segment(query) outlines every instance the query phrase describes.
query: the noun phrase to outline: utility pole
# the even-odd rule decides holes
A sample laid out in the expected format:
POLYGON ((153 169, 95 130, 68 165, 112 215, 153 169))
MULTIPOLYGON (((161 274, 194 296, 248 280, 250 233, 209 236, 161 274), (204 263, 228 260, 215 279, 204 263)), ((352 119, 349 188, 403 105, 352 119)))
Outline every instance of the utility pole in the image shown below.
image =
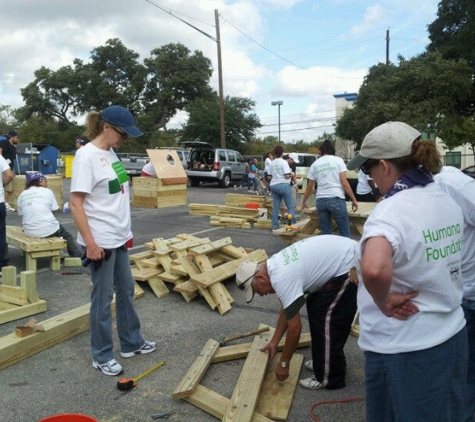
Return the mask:
POLYGON ((216 8, 215 11, 216 35, 218 65, 219 94, 220 121, 221 148, 226 148, 225 128, 224 109, 223 79, 222 69, 221 48, 220 31, 218 10, 216 8))
POLYGON ((390 64, 389 63, 389 44, 390 40, 389 33, 389 27, 386 32, 386 65, 390 64))

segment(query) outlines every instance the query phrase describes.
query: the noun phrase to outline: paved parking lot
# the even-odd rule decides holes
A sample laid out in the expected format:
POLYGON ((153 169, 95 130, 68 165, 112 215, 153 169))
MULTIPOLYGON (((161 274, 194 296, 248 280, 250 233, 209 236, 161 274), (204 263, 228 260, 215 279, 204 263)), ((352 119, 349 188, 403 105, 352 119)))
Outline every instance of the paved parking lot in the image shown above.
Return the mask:
MULTIPOLYGON (((158 342, 158 352, 125 360, 119 356, 118 343, 115 338, 118 360, 124 367, 126 377, 135 377, 164 359, 166 365, 139 381, 139 387, 115 401, 119 393, 116 387, 117 377, 105 377, 91 366, 92 360, 89 349, 89 332, 83 333, 0 371, 1 421, 30 422, 58 413, 83 413, 94 417, 101 421, 151 421, 151 415, 163 412, 169 412, 173 421, 202 421, 217 420, 207 413, 182 400, 174 401, 171 394, 210 337, 218 341, 223 337, 256 329, 261 322, 275 327, 279 306, 275 296, 257 297, 248 305, 232 279, 224 283, 235 301, 230 312, 222 316, 211 310, 202 298, 187 304, 180 294, 172 292, 166 297, 158 299, 146 284, 142 284, 146 294, 135 302, 142 324, 142 332, 146 338, 158 342)), ((132 207, 132 219, 134 236, 134 253, 146 250, 142 245, 156 237, 170 238, 180 233, 187 233, 215 240, 230 236, 235 246, 265 249, 269 256, 285 247, 284 241, 267 229, 238 229, 209 226, 209 217, 189 216, 187 206, 165 209, 149 209, 132 207)), ((48 301, 48 312, 34 316, 39 322, 89 303, 89 278, 87 274, 66 275, 49 270, 47 259, 38 263, 37 286, 40 297, 48 301)), ((288 421, 311 421, 310 408, 317 402, 364 396, 363 357, 357 346, 355 338, 350 336, 346 349, 348 364, 347 388, 335 391, 309 391, 297 386, 288 421)), ((227 398, 232 396, 244 359, 211 365, 201 383, 227 398)), ((346 404, 330 404, 317 407, 316 412, 321 422, 364 421, 364 402, 346 404)), ((225 204, 225 195, 233 190, 221 189, 211 184, 188 189, 188 203, 225 204)), ((10 248, 10 263, 18 267, 18 273, 25 268, 24 259, 16 249, 10 248)), ((29 318, 0 325, 0 337, 14 332, 16 326, 25 324, 29 318)), ((76 234, 71 215, 58 212, 57 217, 66 228, 76 234)), ((20 217, 15 213, 7 213, 7 225, 21 225, 20 217)), ((68 200, 69 180, 64 181, 64 201, 68 200)), ((303 308, 304 332, 308 332, 308 321, 303 308)), ((308 358, 311 349, 305 348, 298 351, 308 358)), ((300 378, 311 375, 304 367, 300 378)))

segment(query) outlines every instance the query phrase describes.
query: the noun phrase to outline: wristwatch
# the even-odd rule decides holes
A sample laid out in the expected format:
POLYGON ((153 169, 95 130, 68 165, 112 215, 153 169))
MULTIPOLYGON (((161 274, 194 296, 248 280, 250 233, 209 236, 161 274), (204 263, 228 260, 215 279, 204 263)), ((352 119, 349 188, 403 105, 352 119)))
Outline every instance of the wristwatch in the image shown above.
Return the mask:
POLYGON ((282 368, 286 368, 288 367, 288 363, 284 361, 280 361, 279 363, 282 368))

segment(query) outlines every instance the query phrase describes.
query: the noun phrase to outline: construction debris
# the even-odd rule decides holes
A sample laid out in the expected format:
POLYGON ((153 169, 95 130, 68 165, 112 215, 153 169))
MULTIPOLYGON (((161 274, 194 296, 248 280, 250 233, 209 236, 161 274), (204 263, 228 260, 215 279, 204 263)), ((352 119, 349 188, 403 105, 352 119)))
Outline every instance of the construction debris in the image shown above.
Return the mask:
POLYGON ((204 298, 213 310, 217 308, 221 316, 229 311, 234 300, 222 282, 236 275, 237 269, 241 262, 247 259, 262 262, 268 258, 265 250, 257 250, 249 252, 244 249, 233 246, 230 237, 212 241, 208 238, 201 238, 186 234, 182 234, 170 239, 157 238, 145 244, 150 251, 129 255, 132 266, 132 274, 135 280, 141 282, 148 282, 157 297, 164 297, 169 294, 169 290, 165 283, 170 283, 174 285, 173 290, 180 293, 188 303, 200 295, 204 298))

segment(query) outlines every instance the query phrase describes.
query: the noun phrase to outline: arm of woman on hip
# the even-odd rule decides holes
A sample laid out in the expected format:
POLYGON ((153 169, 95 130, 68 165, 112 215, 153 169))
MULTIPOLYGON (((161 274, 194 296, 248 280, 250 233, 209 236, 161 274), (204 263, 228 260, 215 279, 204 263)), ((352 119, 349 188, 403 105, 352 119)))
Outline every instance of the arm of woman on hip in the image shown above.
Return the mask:
POLYGON ((418 307, 410 300, 418 295, 418 290, 407 294, 394 293, 390 291, 391 287, 393 267, 392 260, 392 247, 385 237, 373 237, 368 239, 365 243, 361 261, 361 271, 363 280, 365 287, 372 297, 374 302, 383 313, 387 316, 402 320, 406 319, 419 311, 418 307))

